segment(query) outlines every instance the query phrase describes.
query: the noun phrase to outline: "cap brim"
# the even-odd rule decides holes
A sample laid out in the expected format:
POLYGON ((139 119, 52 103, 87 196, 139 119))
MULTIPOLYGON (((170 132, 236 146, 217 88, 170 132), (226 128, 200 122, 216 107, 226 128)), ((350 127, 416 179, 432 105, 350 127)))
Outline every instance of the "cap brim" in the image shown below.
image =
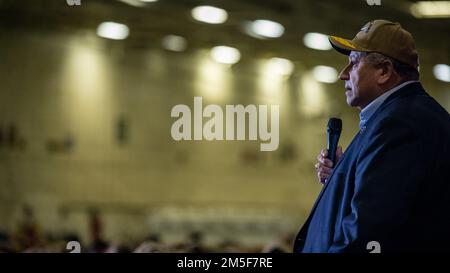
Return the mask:
POLYGON ((334 49, 343 54, 348 55, 349 55, 351 51, 367 51, 362 48, 358 46, 351 41, 340 37, 334 36, 329 36, 329 41, 334 49))

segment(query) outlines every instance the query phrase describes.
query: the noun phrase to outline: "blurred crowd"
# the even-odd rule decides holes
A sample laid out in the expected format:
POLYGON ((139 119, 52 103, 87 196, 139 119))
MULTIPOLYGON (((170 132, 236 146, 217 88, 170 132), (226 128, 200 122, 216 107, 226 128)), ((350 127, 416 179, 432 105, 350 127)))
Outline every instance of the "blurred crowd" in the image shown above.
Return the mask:
POLYGON ((127 242, 127 244, 119 244, 105 240, 102 235, 102 223, 98 213, 94 211, 91 212, 89 227, 90 243, 84 243, 77 234, 70 234, 59 236, 54 236, 44 233, 35 219, 32 208, 28 206, 23 206, 23 217, 18 224, 16 230, 10 233, 0 231, 0 253, 71 253, 75 252, 88 253, 286 253, 291 252, 291 247, 293 238, 293 234, 289 233, 270 243, 251 247, 243 245, 237 241, 225 240, 218 244, 213 246, 205 244, 205 234, 201 232, 197 231, 189 233, 184 241, 172 244, 162 241, 158 234, 152 234, 138 242, 127 242), (74 244, 80 247, 74 247, 74 244))

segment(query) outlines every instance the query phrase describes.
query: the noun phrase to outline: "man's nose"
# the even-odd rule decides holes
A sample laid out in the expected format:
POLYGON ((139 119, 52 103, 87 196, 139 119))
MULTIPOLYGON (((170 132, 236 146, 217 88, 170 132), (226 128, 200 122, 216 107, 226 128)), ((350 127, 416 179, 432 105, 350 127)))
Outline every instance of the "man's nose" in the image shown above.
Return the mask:
POLYGON ((344 81, 349 79, 348 68, 347 70, 348 66, 347 66, 343 68, 339 75, 339 79, 341 80, 345 80, 344 81))

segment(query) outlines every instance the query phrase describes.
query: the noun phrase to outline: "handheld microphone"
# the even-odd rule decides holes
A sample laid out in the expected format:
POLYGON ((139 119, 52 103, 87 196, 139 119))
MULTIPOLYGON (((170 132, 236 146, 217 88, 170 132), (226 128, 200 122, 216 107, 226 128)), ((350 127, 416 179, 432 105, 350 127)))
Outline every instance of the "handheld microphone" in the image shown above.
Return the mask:
POLYGON ((328 122, 327 129, 327 137, 328 141, 327 145, 328 153, 327 158, 331 160, 333 163, 333 168, 336 164, 336 151, 338 143, 342 129, 342 120, 338 118, 330 118, 328 122))

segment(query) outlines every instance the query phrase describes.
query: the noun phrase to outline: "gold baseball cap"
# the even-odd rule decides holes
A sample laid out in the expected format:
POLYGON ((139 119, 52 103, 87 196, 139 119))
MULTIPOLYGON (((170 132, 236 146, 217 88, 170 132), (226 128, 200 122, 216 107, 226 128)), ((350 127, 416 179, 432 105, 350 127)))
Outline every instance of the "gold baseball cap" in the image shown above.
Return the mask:
POLYGON ((350 55, 350 51, 369 52, 377 52, 401 62, 409 65, 417 69, 419 65, 418 55, 412 35, 407 31, 398 23, 385 20, 375 20, 365 24, 352 40, 350 40, 335 36, 329 36, 329 40, 332 46, 339 52, 346 55, 350 55))

